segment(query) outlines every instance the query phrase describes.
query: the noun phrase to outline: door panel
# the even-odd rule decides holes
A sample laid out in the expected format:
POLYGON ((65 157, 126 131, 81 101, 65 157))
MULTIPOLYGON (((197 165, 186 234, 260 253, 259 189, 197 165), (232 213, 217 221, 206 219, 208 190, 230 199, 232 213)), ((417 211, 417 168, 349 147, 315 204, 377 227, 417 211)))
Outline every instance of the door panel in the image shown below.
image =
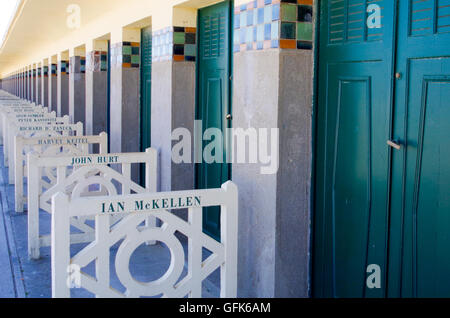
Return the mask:
POLYGON ((394 3, 390 1, 376 1, 383 8, 380 28, 370 30, 367 26, 367 7, 373 1, 344 0, 340 1, 321 1, 320 17, 319 88, 317 111, 315 209, 313 293, 315 297, 383 297, 385 293, 385 283, 387 260, 389 165, 389 153, 386 143, 390 135, 392 84, 391 77, 393 66, 394 3), (383 283, 381 289, 370 289, 366 287, 367 267, 370 263, 380 265, 383 283))
MULTIPOLYGON (((202 121, 203 133, 210 128, 217 128, 224 133, 229 124, 225 116, 231 112, 230 97, 231 53, 230 43, 231 39, 231 1, 225 1, 216 5, 199 10, 199 25, 198 30, 199 36, 198 82, 198 94, 197 119, 202 121)), ((196 184, 199 189, 214 188, 220 188, 222 184, 229 180, 229 166, 225 163, 226 153, 225 145, 222 139, 223 163, 205 163, 197 165, 196 184)), ((203 220, 204 232, 220 240, 220 207, 204 208, 203 220)), ((202 143, 204 149, 211 141, 202 143)))
MULTIPOLYGON (((370 119, 370 83, 369 79, 347 79, 340 77, 338 87, 335 136, 334 151, 332 189, 331 208, 334 225, 332 229, 333 236, 331 239, 334 245, 335 257, 333 261, 333 269, 336 278, 336 294, 340 295, 351 294, 358 295, 363 291, 359 282, 364 281, 365 272, 364 270, 367 257, 368 232, 370 221, 370 197, 371 187, 370 180, 371 176, 370 169, 371 128, 370 119), (351 232, 351 237, 347 236, 351 232)), ((336 73, 342 76, 345 71, 341 70, 336 73)))
POLYGON ((449 212, 450 208, 450 142, 448 138, 450 131, 450 109, 449 105, 450 91, 450 30, 448 18, 445 13, 450 12, 450 0, 416 2, 418 1, 399 1, 399 20, 408 22, 399 25, 398 36, 397 71, 401 76, 396 82, 396 100, 394 131, 394 136, 403 146, 400 151, 393 151, 390 251, 389 286, 389 297, 450 297, 450 238, 449 234, 450 222, 449 212))

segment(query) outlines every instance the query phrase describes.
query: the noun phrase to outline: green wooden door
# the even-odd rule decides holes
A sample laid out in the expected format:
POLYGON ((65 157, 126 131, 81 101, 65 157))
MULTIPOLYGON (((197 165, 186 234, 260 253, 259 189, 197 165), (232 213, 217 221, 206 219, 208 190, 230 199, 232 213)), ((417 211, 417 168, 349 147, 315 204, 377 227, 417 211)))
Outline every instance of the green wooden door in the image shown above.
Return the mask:
MULTIPOLYGON (((140 148, 143 153, 147 148, 151 147, 151 98, 152 64, 152 27, 148 27, 141 29, 141 61, 140 70, 141 74, 140 100, 141 105, 140 110, 140 148)), ((142 165, 140 171, 140 183, 145 186, 145 165, 142 165)))
POLYGON ((141 104, 141 151, 144 151, 151 146, 151 86, 152 64, 152 27, 141 29, 141 70, 140 68, 141 76, 141 92, 140 90, 141 104))
MULTIPOLYGON (((230 0, 199 10, 198 19, 198 62, 197 67, 198 71, 197 84, 198 89, 197 98, 197 119, 202 121, 203 132, 210 128, 217 128, 223 132, 231 124, 226 117, 231 111, 230 99, 231 79, 231 4, 230 0)), ((198 189, 218 188, 230 178, 230 169, 225 159, 226 155, 225 143, 223 141, 223 162, 205 163, 197 165, 196 172, 196 183, 198 189)), ((203 222, 204 232, 220 240, 220 207, 204 208, 203 222)), ((203 142, 204 147, 211 142, 203 142)))
POLYGON ((396 81, 394 136, 403 147, 399 150, 393 150, 391 213, 392 215, 390 249, 389 296, 398 297, 450 297, 450 125, 450 0, 407 1, 399 0, 399 21, 404 21, 398 25, 398 47, 396 69, 400 76, 396 81))
POLYGON ((319 90, 317 112, 317 130, 314 249, 314 295, 321 297, 450 297, 450 163, 450 106, 450 0, 433 0, 363 1, 359 1, 322 1, 320 20, 319 90), (381 11, 381 29, 356 28, 357 20, 366 21, 365 7, 370 4, 379 4, 381 11), (369 289, 366 284, 367 266, 372 264, 379 265, 381 270, 381 288, 369 289), (387 140, 400 145, 399 149, 387 146, 387 140), (361 39, 354 32, 368 32, 361 39))
POLYGON ((111 42, 112 41, 108 40, 107 49, 107 65, 108 63, 107 70, 107 107, 106 112, 107 123, 106 128, 108 136, 108 149, 111 149, 111 137, 110 139, 111 133, 111 63, 111 42))
POLYGON ((387 263, 389 152, 386 143, 390 136, 390 126, 392 83, 389 76, 393 69, 394 1, 382 0, 375 2, 383 8, 380 28, 369 28, 367 22, 367 7, 374 1, 344 0, 340 1, 321 1, 320 12, 319 89, 317 111, 315 209, 313 294, 317 297, 381 297, 385 294, 384 285, 382 289, 366 289, 367 265, 378 264, 385 279, 387 263))

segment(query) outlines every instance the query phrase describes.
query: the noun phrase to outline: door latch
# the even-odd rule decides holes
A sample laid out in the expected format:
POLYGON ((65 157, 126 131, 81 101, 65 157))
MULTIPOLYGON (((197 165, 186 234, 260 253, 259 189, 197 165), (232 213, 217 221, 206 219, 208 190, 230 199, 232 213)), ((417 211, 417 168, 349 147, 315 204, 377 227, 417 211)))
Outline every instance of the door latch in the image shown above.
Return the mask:
POLYGON ((397 150, 400 150, 401 148, 401 144, 400 144, 396 141, 394 141, 388 140, 387 143, 389 146, 397 150))

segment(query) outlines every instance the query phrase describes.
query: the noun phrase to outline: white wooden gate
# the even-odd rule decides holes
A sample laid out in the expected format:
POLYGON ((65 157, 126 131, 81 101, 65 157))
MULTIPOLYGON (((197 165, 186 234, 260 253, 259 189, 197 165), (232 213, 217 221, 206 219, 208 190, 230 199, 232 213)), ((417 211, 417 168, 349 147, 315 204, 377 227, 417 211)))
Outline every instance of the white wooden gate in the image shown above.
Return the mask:
POLYGON ((4 165, 9 167, 9 184, 14 184, 15 160, 15 139, 17 136, 21 136, 25 138, 44 138, 48 137, 71 136, 83 136, 83 125, 81 122, 75 125, 69 124, 29 125, 21 126, 10 125, 7 139, 7 143, 4 148, 4 155, 10 165, 4 165))
POLYGON ((15 194, 15 211, 19 213, 24 211, 24 202, 27 200, 23 193, 23 185, 24 177, 27 173, 26 162, 26 155, 31 152, 37 155, 46 156, 78 156, 89 153, 90 146, 97 144, 99 147, 99 153, 104 154, 108 153, 108 137, 106 133, 102 133, 97 136, 89 136, 49 137, 45 138, 39 137, 25 138, 21 136, 16 136, 15 143, 15 170, 14 174, 15 194))
MULTIPOLYGON (((50 236, 40 235, 39 228, 39 209, 48 213, 52 212, 51 199, 54 194, 61 192, 66 194, 73 198, 89 196, 101 196, 110 195, 155 192, 157 188, 157 151, 150 148, 144 153, 134 153, 55 157, 38 156, 31 153, 27 157, 28 169, 28 250, 30 259, 38 259, 40 255, 40 247, 50 246, 50 236), (131 164, 145 164, 146 170, 146 189, 131 180, 131 164), (114 165, 117 170, 107 166, 114 165), (53 172, 56 168, 56 176, 53 172)), ((87 219, 82 217, 71 218, 71 225, 79 232, 71 235, 72 244, 90 242, 94 239, 95 230, 86 223, 87 219)))
MULTIPOLYGON (((60 126, 65 126, 69 125, 69 116, 64 116, 66 117, 51 119, 54 120, 58 120, 57 124, 53 122, 49 123, 31 124, 27 123, 19 124, 15 122, 8 122, 4 123, 4 133, 3 137, 4 143, 4 164, 6 168, 10 165, 9 158, 13 161, 14 149, 14 140, 15 136, 20 135, 27 137, 32 137, 37 134, 41 134, 45 132, 52 132, 54 133, 59 132, 59 135, 69 135, 68 129, 63 130, 60 126)), ((71 126, 75 128, 75 125, 71 126)))
POLYGON ((78 280, 79 287, 87 290, 99 297, 148 297, 160 295, 172 298, 181 298, 186 296, 198 298, 202 296, 202 281, 219 267, 221 272, 221 297, 234 298, 237 294, 237 244, 238 222, 238 195, 237 188, 232 182, 228 182, 219 189, 144 194, 123 196, 73 199, 60 192, 52 198, 52 297, 70 297, 70 284, 73 279, 78 280), (170 249, 171 261, 168 271, 158 280, 151 282, 141 282, 134 279, 129 269, 130 257, 138 247, 149 240, 162 242, 170 249), (70 251, 70 226, 72 217, 88 217, 95 216, 96 240, 72 257, 70 251), (202 207, 221 206, 221 239, 220 243, 202 232, 202 207), (123 294, 110 286, 110 248, 122 240, 114 261, 116 275, 127 291, 123 294), (188 274, 180 280, 185 263, 185 254, 181 243, 175 235, 176 230, 188 237, 188 274), (162 221, 162 226, 142 229, 138 227, 150 215, 162 221), (189 218, 188 223, 171 212, 171 211, 188 208, 189 218), (94 261, 96 268, 96 278, 83 272, 83 268, 94 261), (110 214, 126 216, 112 227, 109 221, 110 214), (203 247, 213 252, 207 259, 202 260, 202 251, 203 247), (73 268, 81 268, 79 272, 74 272, 73 268))

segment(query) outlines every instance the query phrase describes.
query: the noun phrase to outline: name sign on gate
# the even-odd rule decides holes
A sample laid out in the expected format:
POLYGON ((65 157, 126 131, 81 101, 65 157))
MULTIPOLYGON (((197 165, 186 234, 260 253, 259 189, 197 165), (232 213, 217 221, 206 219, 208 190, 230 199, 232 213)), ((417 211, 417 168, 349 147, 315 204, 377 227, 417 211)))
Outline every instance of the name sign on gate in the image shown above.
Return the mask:
POLYGON ((54 131, 58 132, 65 131, 74 131, 74 130, 71 126, 57 125, 52 126, 48 125, 50 126, 21 126, 17 129, 22 132, 27 131, 54 131))
POLYGON ((20 123, 30 123, 47 122, 56 122, 60 119, 56 118, 19 118, 18 121, 20 123))
POLYGON ((89 165, 102 164, 100 165, 109 164, 116 164, 121 163, 120 157, 116 155, 111 155, 113 156, 91 156, 73 157, 71 160, 71 165, 77 166, 80 165, 89 165))
POLYGON ((194 196, 184 195, 184 196, 165 198, 157 199, 153 199, 149 201, 139 200, 133 202, 130 208, 130 202, 123 201, 107 202, 101 203, 99 214, 107 214, 130 213, 146 212, 157 211, 163 209, 173 209, 188 208, 201 207, 202 205, 201 196, 194 196))
POLYGON ((59 138, 52 138, 42 139, 38 140, 38 145, 73 145, 84 144, 88 144, 89 142, 88 138, 76 137, 72 138, 67 138, 63 139, 59 138))

